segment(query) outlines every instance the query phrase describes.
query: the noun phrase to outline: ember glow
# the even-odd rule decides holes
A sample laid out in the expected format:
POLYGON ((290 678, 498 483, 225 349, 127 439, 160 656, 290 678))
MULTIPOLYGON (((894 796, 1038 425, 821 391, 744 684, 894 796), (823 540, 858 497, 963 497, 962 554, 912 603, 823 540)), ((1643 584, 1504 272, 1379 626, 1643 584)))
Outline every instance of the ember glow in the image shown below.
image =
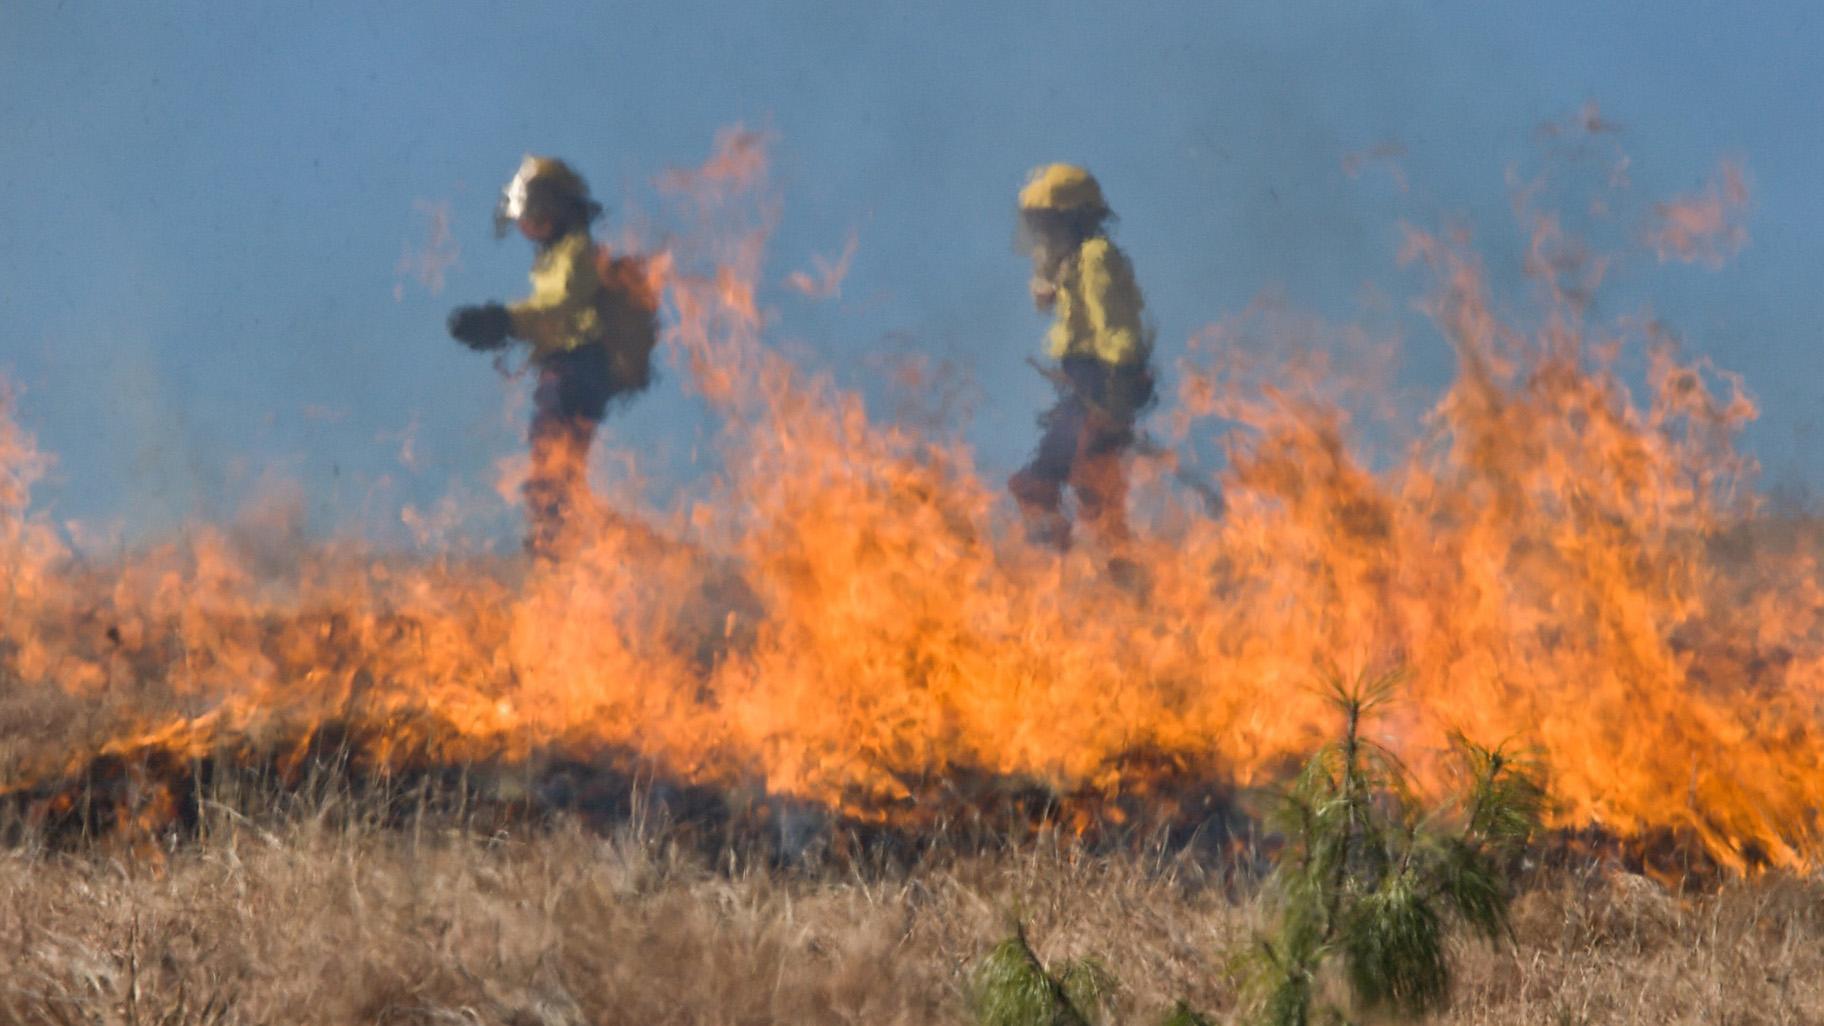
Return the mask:
MULTIPOLYGON (((602 503, 555 566, 451 555, 399 558, 344 543, 296 543, 279 552, 206 524, 102 566, 75 559, 26 501, 47 460, 12 416, 0 417, 0 664, 8 689, 47 689, 105 701, 120 724, 101 747, 19 761, 0 791, 76 773, 98 756, 195 758, 230 750, 298 748, 327 724, 354 725, 380 740, 361 754, 379 770, 418 761, 632 758, 668 777, 710 787, 761 789, 863 822, 914 825, 941 815, 945 782, 968 776, 1039 781, 1058 792, 1108 798, 1153 794, 1164 777, 1246 786, 1271 783, 1331 729, 1318 676, 1406 667, 1405 697, 1383 728, 1423 782, 1440 785, 1450 735, 1533 746, 1548 774, 1557 824, 1627 837, 1674 833, 1728 865, 1819 865, 1818 810, 1824 809, 1824 590, 1812 549, 1756 542, 1757 502, 1732 439, 1756 411, 1741 382, 1680 354, 1660 328, 1587 324, 1579 291, 1551 286, 1560 262, 1541 261, 1543 304, 1524 326, 1505 322, 1467 241, 1409 230, 1403 257, 1430 274, 1426 313, 1457 353, 1459 371, 1399 460, 1373 467, 1354 455, 1346 379, 1307 352, 1263 356, 1242 337, 1277 331, 1272 314, 1252 313, 1202 332, 1168 376, 1177 393, 1154 418, 1182 451, 1220 437, 1229 454, 1217 512, 1159 457, 1139 461, 1134 499, 1140 581, 1114 580, 1088 548, 1061 558, 1020 541, 1010 503, 960 442, 872 419, 862 399, 768 347, 756 296, 771 205, 763 138, 729 131, 706 166, 661 180, 693 224, 661 259, 671 355, 724 420, 719 477, 674 510, 602 503), (1617 365, 1625 353, 1645 355, 1647 389, 1631 389, 1617 365)), ((1557 251, 1547 223, 1536 251, 1557 251)))

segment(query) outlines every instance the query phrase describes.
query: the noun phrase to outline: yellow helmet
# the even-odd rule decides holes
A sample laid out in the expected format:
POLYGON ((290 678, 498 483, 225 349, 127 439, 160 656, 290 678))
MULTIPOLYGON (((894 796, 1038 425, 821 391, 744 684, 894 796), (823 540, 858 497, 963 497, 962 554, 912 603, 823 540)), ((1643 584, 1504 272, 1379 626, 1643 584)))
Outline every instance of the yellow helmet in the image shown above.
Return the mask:
POLYGON ((1027 183, 1019 193, 1019 205, 1022 210, 1052 210, 1062 212, 1087 211, 1104 211, 1108 209, 1098 182, 1086 169, 1072 164, 1054 163, 1037 168, 1029 175, 1027 183))

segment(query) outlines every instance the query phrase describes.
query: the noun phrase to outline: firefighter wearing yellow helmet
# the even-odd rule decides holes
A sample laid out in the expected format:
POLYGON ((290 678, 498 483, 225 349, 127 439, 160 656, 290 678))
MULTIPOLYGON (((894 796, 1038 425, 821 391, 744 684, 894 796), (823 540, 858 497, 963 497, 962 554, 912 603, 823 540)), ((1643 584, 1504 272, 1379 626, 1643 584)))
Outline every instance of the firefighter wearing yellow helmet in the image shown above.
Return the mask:
POLYGON ((1046 353, 1057 365, 1048 375, 1058 387, 1058 402, 1039 419, 1043 433, 1032 459, 1008 481, 1034 541, 1062 549, 1070 544, 1070 523, 1061 510, 1065 486, 1075 494, 1079 516, 1106 548, 1125 542, 1126 477, 1122 457, 1135 441, 1134 422, 1153 396, 1150 334, 1144 322, 1144 303, 1129 260, 1106 234, 1112 215, 1097 180, 1082 167, 1053 163, 1034 170, 1019 195, 1019 244, 1032 261, 1031 293, 1038 310, 1052 313, 1046 353))
POLYGON ((581 176, 560 159, 527 156, 503 192, 496 213, 496 235, 503 236, 514 226, 535 246, 531 295, 517 303, 458 307, 447 322, 451 336, 478 351, 500 349, 513 339, 527 343, 537 378, 529 437, 532 465, 522 489, 528 516, 527 548, 536 555, 551 556, 563 536, 566 514, 584 490, 587 452, 610 399, 640 392, 649 383, 650 354, 657 337, 657 302, 641 261, 633 257, 614 257, 592 239, 590 226, 602 213, 581 176))

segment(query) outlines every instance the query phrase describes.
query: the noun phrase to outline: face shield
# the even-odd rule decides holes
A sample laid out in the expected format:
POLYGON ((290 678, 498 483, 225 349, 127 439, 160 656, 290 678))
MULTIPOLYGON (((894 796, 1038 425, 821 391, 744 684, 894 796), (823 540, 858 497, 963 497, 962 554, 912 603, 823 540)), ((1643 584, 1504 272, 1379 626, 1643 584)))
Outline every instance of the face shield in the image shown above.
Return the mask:
POLYGON ((1036 275, 1049 280, 1055 278, 1063 262, 1077 252, 1085 240, 1103 231, 1114 217, 1104 206, 1069 209, 1022 207, 1019 211, 1013 238, 1015 248, 1033 261, 1036 275))
POLYGON ((1020 208, 1017 213, 1011 239, 1011 243, 1015 251, 1022 255, 1031 256, 1039 245, 1044 232, 1038 224, 1041 215, 1029 208, 1020 208))
POLYGON ((515 175, 503 189, 494 214, 494 230, 497 238, 504 238, 526 212, 530 182, 538 170, 537 158, 527 155, 515 175))
POLYGON ((1079 241, 1071 231, 1068 216, 1056 210, 1023 208, 1019 212, 1013 236, 1015 250, 1032 260, 1035 275, 1048 280, 1054 279, 1063 260, 1074 251, 1079 241))

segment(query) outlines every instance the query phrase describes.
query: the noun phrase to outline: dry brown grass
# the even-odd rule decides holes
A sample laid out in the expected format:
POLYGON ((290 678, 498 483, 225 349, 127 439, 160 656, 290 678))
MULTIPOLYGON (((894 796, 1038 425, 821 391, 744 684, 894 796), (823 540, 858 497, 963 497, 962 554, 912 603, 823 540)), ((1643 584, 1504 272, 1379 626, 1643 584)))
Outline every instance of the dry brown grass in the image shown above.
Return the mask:
MULTIPOLYGON (((1186 856, 1095 855, 1047 846, 928 860, 915 868, 838 866, 771 868, 730 853, 708 858, 665 832, 628 826, 606 838, 563 823, 518 836, 478 836, 428 824, 380 830, 355 818, 320 815, 261 825, 219 809, 202 837, 163 851, 105 843, 74 854, 22 847, 0 856, 0 1020, 58 1024, 402 1023, 547 1025, 582 1023, 968 1022, 967 970, 1019 914, 1045 958, 1098 954, 1122 981, 1116 1021, 1151 1022, 1178 996, 1227 1022, 1241 1011, 1226 966, 1260 919, 1255 898, 1220 884, 1186 856)), ((1623 873, 1557 873, 1533 882, 1516 907, 1515 943, 1495 949, 1464 945, 1452 1023, 1824 1023, 1824 883, 1768 878, 1684 898, 1623 873)))

